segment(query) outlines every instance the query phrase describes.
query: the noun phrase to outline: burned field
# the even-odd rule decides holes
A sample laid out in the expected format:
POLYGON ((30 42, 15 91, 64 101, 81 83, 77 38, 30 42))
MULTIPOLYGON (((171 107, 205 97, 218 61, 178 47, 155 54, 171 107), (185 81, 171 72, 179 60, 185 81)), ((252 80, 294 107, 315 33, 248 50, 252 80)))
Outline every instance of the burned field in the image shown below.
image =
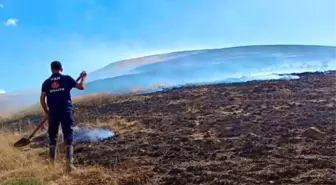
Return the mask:
POLYGON ((336 178, 336 135, 335 131, 336 115, 336 85, 335 72, 325 73, 310 73, 300 74, 300 79, 287 81, 281 80, 228 84, 207 85, 198 87, 183 87, 150 94, 129 96, 113 97, 106 96, 98 97, 76 104, 76 120, 80 126, 88 123, 104 125, 108 127, 110 123, 119 135, 99 142, 91 143, 78 143, 75 147, 76 166, 84 167, 94 165, 102 166, 112 171, 120 171, 127 169, 127 173, 137 173, 136 177, 129 178, 120 184, 190 185, 203 184, 215 185, 228 184, 246 185, 261 184, 336 184, 336 178), (316 127, 319 131, 309 130, 310 127, 316 127), (304 131, 308 129, 309 133, 304 131))

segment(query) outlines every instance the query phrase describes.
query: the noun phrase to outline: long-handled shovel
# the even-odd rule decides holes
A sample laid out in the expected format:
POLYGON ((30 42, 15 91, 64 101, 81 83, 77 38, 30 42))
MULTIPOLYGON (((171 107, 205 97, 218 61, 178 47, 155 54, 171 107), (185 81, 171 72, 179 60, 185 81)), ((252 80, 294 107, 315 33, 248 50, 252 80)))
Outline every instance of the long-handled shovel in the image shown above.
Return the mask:
MULTIPOLYGON (((44 125, 47 120, 46 118, 44 119, 40 122, 40 123, 35 129, 29 136, 28 138, 23 137, 23 138, 20 139, 20 140, 15 143, 14 142, 14 147, 22 147, 30 144, 31 142, 31 140, 38 130, 44 125)), ((78 77, 76 81, 78 82, 80 80, 81 76, 79 77, 78 77)))
POLYGON ((27 145, 31 143, 31 138, 33 138, 33 137, 38 130, 42 127, 47 120, 46 118, 44 119, 40 122, 40 123, 35 129, 29 136, 28 138, 22 137, 24 138, 22 138, 18 141, 15 143, 14 142, 14 147, 22 147, 27 145))

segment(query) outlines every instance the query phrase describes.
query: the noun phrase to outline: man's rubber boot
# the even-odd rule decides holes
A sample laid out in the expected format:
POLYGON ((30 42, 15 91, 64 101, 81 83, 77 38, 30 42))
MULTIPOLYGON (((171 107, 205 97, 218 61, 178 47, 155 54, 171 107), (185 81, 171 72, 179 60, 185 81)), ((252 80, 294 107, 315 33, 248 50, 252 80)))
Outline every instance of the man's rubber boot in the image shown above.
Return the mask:
POLYGON ((56 145, 53 145, 49 146, 49 152, 50 164, 53 165, 54 165, 56 158, 56 145))
POLYGON ((72 145, 68 145, 66 149, 66 172, 68 173, 74 170, 76 170, 76 168, 73 164, 73 150, 74 150, 72 145))

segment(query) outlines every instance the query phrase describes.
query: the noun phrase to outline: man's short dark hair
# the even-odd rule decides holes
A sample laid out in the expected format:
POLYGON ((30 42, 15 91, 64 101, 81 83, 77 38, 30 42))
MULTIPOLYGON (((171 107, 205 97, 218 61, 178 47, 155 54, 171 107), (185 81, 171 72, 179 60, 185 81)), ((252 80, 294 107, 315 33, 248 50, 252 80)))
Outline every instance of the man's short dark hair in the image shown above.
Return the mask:
POLYGON ((62 68, 62 64, 58 61, 53 61, 51 64, 51 69, 54 70, 60 70, 62 68))

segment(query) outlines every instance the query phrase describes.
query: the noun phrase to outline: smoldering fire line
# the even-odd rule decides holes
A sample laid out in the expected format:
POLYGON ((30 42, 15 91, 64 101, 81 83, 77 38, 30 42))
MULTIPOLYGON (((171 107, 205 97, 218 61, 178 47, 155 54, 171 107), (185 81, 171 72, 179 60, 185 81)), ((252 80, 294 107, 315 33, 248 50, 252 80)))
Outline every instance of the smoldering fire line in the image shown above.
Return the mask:
MULTIPOLYGON (((74 143, 85 142, 97 142, 101 141, 105 139, 111 138, 115 136, 115 133, 112 131, 107 129, 95 128, 86 128, 74 127, 73 139, 74 143)), ((48 143, 48 136, 47 134, 43 134, 39 136, 38 136, 33 139, 33 144, 42 145, 47 145, 48 143)), ((62 137, 62 133, 60 131, 59 138, 61 144, 63 141, 62 137)))
POLYGON ((105 139, 112 137, 116 134, 110 130, 106 129, 94 128, 84 128, 74 127, 74 141, 77 142, 87 142, 85 141, 94 142, 98 142, 105 139))

